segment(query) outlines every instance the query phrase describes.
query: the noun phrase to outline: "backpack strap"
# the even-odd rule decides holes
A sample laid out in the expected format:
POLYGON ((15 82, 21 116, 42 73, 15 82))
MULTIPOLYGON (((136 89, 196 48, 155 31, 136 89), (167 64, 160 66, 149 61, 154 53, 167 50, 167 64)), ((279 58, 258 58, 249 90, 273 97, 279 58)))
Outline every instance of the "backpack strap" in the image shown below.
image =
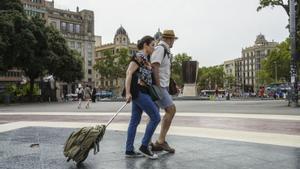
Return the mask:
MULTIPOLYGON (((162 44, 157 45, 160 46, 162 46, 164 49, 164 55, 162 60, 167 56, 165 55, 169 55, 170 54, 169 50, 168 50, 166 45, 162 44)), ((171 68, 172 71, 172 58, 170 58, 171 68)))
POLYGON ((165 58, 165 56, 170 54, 169 50, 167 49, 166 45, 162 44, 157 45, 160 46, 162 46, 164 49, 164 57, 162 58, 165 58))

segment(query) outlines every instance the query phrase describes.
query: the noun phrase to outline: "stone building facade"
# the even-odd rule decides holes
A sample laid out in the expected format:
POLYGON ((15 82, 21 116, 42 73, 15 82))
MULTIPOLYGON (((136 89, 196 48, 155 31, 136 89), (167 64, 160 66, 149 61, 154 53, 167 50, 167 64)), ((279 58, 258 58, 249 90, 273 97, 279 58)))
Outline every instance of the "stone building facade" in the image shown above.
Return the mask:
POLYGON ((238 77, 241 81, 241 90, 245 92, 255 92, 259 89, 258 78, 258 73, 261 69, 261 61, 266 58, 266 57, 278 44, 278 43, 274 41, 270 42, 266 40, 264 35, 260 34, 259 34, 256 39, 254 45, 242 49, 242 54, 241 59, 240 59, 238 68, 241 73, 238 77))
MULTIPOLYGON (((104 52, 107 50, 111 50, 112 54, 116 53, 122 48, 128 49, 129 53, 129 55, 131 55, 138 50, 137 48, 137 44, 133 43, 131 43, 128 35, 125 29, 121 26, 122 27, 118 28, 115 34, 113 39, 113 43, 101 44, 100 45, 95 47, 95 62, 104 58, 105 57, 104 52)), ((100 90, 107 90, 114 91, 114 94, 118 96, 120 94, 124 87, 124 83, 125 79, 124 78, 120 78, 115 80, 111 80, 107 79, 96 72, 96 76, 95 77, 96 81, 95 86, 100 90)))

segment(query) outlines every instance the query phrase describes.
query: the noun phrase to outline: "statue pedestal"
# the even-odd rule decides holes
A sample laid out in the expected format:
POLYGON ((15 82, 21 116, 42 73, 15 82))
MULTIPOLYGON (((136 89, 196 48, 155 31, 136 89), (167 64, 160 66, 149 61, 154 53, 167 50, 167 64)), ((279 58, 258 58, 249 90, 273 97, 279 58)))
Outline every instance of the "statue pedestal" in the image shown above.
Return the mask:
POLYGON ((184 84, 183 95, 184 96, 197 96, 196 84, 184 84))

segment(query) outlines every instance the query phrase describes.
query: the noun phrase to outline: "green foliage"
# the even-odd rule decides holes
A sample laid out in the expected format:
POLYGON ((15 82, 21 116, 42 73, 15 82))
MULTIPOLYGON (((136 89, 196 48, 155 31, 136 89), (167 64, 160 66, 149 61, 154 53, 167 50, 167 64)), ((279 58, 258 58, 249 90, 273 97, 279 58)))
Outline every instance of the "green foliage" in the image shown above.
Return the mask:
POLYGON ((207 89, 215 89, 216 84, 219 88, 222 87, 223 87, 224 81, 224 72, 222 64, 221 66, 204 67, 200 68, 199 68, 198 72, 197 85, 198 85, 200 90, 207 89))
MULTIPOLYGON (((28 96, 30 92, 30 84, 26 83, 28 84, 19 85, 13 84, 8 85, 7 88, 7 92, 18 97, 23 96, 28 96)), ((39 94, 38 90, 39 92, 39 87, 38 85, 34 85, 33 94, 33 95, 37 95, 39 94)))
POLYGON ((257 75, 258 79, 258 85, 260 86, 272 83, 272 82, 275 80, 271 78, 269 73, 265 70, 263 70, 263 69, 259 71, 257 75))
POLYGON ((288 81, 290 76, 290 60, 291 62, 290 52, 289 48, 290 44, 288 40, 286 40, 278 45, 275 49, 271 51, 269 55, 261 62, 262 68, 262 70, 266 72, 273 81, 275 81, 276 77, 275 72, 277 68, 277 78, 278 80, 283 79, 285 79, 285 81, 288 81))
POLYGON ((185 61, 191 61, 192 57, 187 55, 186 53, 181 53, 183 54, 179 54, 175 55, 172 61, 172 72, 171 74, 173 79, 176 81, 177 85, 182 86, 183 86, 182 66, 182 63, 185 61))
POLYGON ((1 0, 0 7, 1 12, 5 13, 8 12, 18 12, 25 16, 25 15, 22 4, 21 4, 20 0, 1 0))
POLYGON ((257 11, 259 11, 264 8, 270 6, 272 7, 279 6, 283 7, 288 14, 289 14, 288 11, 289 13, 289 8, 288 4, 283 2, 283 0, 260 0, 260 5, 257 9, 257 11))
POLYGON ((14 66, 14 63, 17 59, 17 55, 21 52, 16 40, 16 39, 21 37, 22 32, 20 31, 20 27, 22 27, 27 20, 27 18, 25 17, 22 5, 19 1, 13 0, 12 1, 8 0, 3 0, 0 4, 0 70, 6 70, 11 67, 14 66))
POLYGON ((226 89, 232 89, 232 88, 235 84, 235 80, 236 80, 234 76, 232 75, 225 75, 224 80, 224 85, 226 89))
MULTIPOLYGON (((264 8, 269 6, 274 7, 279 6, 283 8, 289 17, 289 6, 288 1, 278 0, 260 0, 259 3, 259 7, 258 5, 257 11, 259 11, 264 8)), ((297 39, 297 48, 298 54, 300 51, 300 19, 300 5, 300 0, 297 0, 297 4, 295 8, 296 8, 296 21, 297 39)))
POLYGON ((81 80, 83 77, 83 62, 82 58, 78 52, 73 50, 70 50, 67 45, 65 40, 62 36, 56 29, 52 27, 48 27, 46 31, 47 32, 49 47, 49 54, 46 60, 48 64, 45 66, 47 66, 48 74, 53 74, 58 80, 66 82, 73 82, 77 80, 81 80))
POLYGON ((113 55, 111 51, 112 50, 108 50, 104 51, 104 57, 97 61, 93 68, 97 71, 98 71, 102 78, 104 78, 105 76, 106 79, 113 80, 120 78, 125 78, 126 74, 126 70, 130 61, 130 56, 128 52, 128 49, 124 48, 121 48, 117 53, 113 55))
MULTIPOLYGON (((290 48, 289 50, 290 43, 289 38, 281 43, 273 50, 270 53, 265 59, 261 61, 261 70, 258 74, 258 78, 260 85, 267 84, 274 82, 276 82, 276 68, 277 70, 277 78, 278 82, 282 82, 289 81, 290 75, 290 67, 291 57, 290 48)), ((298 70, 298 76, 299 74, 299 68, 298 70)), ((298 63, 298 68, 299 66, 299 61, 298 63)))
POLYGON ((129 53, 128 49, 124 48, 121 48, 115 55, 115 56, 117 59, 117 64, 116 62, 117 66, 118 76, 122 78, 125 78, 126 76, 126 71, 129 64, 131 58, 128 53, 129 53))
POLYGON ((8 69, 13 67, 22 70, 30 80, 30 90, 29 95, 32 95, 34 91, 34 80, 46 74, 52 74, 59 80, 67 82, 71 82, 82 79, 83 75, 83 66, 79 54, 69 49, 66 44, 66 41, 58 31, 46 26, 45 22, 42 18, 36 17, 31 19, 27 18, 23 9, 21 2, 18 0, 2 0, 0 4, 0 71, 5 71, 8 69))

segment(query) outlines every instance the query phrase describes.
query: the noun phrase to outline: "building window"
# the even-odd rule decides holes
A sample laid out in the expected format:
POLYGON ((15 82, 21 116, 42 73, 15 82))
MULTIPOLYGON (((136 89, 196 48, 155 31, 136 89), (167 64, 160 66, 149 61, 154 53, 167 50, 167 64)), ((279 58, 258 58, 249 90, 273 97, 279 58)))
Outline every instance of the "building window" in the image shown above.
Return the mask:
POLYGON ((61 22, 61 30, 64 31, 66 30, 66 23, 65 22, 61 22))
POLYGON ((88 69, 88 74, 92 74, 92 70, 90 69, 88 69))
POLYGON ((76 33, 80 33, 80 25, 75 25, 75 31, 76 33))
POLYGON ((92 79, 90 78, 88 78, 88 82, 92 82, 92 79))
POLYGON ((113 80, 110 81, 110 86, 113 86, 113 80))
POLYGON ((69 24, 69 28, 68 26, 69 30, 68 31, 72 33, 74 32, 74 29, 73 24, 69 24))
POLYGON ((77 47, 75 48, 80 49, 81 49, 81 42, 77 42, 77 47))
POLYGON ((92 52, 88 52, 88 58, 91 59, 92 59, 92 52))
POLYGON ((72 49, 75 49, 75 42, 74 41, 70 41, 69 43, 69 47, 72 49))
POLYGON ((88 45, 88 49, 92 49, 92 44, 90 42, 88 45))
POLYGON ((90 60, 88 60, 88 66, 92 66, 92 61, 90 60))

